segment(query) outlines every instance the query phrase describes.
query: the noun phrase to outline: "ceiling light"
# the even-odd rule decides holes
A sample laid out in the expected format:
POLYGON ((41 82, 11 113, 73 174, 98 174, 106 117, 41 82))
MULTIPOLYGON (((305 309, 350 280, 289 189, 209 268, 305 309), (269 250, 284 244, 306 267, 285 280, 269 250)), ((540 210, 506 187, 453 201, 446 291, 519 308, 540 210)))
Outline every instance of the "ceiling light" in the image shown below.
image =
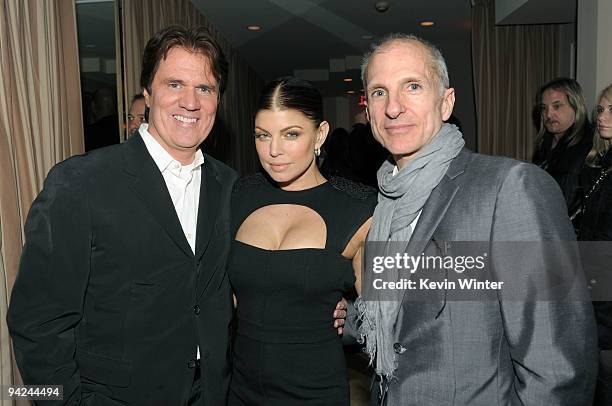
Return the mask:
POLYGON ((356 92, 353 90, 349 90, 348 89, 347 94, 353 94, 356 92))
POLYGON ((389 8, 389 2, 387 1, 378 1, 375 3, 375 7, 377 11, 382 13, 386 12, 389 8))
POLYGON ((353 80, 352 78, 348 77, 346 78, 344 78, 343 81, 346 82, 352 82, 353 80))
POLYGON ((247 26, 247 29, 251 31, 257 31, 261 30, 261 26, 257 25, 251 25, 247 26))
POLYGON ((434 22, 432 21, 424 21, 420 22, 420 25, 424 27, 429 27, 434 25, 434 22))
POLYGON ((365 40, 368 40, 373 39, 373 35, 362 35, 361 38, 365 40))

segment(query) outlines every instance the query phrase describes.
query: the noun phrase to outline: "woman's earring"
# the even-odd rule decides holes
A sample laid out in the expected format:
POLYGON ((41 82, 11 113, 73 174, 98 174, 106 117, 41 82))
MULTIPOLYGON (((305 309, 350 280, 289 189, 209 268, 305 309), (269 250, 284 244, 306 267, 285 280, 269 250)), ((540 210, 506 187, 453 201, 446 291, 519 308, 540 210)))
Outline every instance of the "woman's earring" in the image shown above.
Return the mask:
POLYGON ((314 155, 317 157, 319 157, 321 152, 320 147, 319 149, 318 147, 314 149, 314 155))

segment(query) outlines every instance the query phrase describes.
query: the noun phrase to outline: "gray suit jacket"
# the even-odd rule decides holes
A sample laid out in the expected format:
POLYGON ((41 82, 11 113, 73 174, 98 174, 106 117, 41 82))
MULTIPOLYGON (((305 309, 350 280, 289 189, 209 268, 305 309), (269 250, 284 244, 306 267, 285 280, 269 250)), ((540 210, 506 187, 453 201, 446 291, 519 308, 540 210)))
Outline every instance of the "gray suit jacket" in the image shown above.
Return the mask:
MULTIPOLYGON (((597 369, 597 350, 595 325, 590 301, 554 302, 497 299, 492 301, 449 301, 443 292, 438 301, 411 301, 408 290, 404 297, 396 330, 399 342, 394 345, 398 354, 397 379, 390 383, 386 395, 388 405, 440 406, 445 405, 493 406, 498 405, 590 405, 597 369)), ((475 154, 464 148, 452 163, 449 169, 424 206, 410 242, 421 246, 407 248, 412 252, 427 252, 435 249, 436 241, 512 241, 575 240, 574 233, 567 216, 563 198, 554 180, 543 171, 533 165, 509 159, 475 154)), ((520 276, 521 269, 506 261, 496 265, 495 271, 501 280, 520 276)), ((373 390, 372 403, 377 404, 377 390, 373 390)), ((526 289, 530 278, 524 278, 526 289)))

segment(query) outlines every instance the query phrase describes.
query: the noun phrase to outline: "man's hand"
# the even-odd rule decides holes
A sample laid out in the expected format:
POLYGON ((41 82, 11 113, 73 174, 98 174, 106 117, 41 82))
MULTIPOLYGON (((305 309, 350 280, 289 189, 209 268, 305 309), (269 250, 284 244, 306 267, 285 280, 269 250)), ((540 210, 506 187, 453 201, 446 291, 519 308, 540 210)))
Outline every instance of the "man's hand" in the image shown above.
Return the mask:
POLYGON ((337 330, 339 335, 342 335, 346 317, 347 317, 347 303, 346 299, 342 298, 337 304, 333 314, 334 322, 334 326, 337 330))

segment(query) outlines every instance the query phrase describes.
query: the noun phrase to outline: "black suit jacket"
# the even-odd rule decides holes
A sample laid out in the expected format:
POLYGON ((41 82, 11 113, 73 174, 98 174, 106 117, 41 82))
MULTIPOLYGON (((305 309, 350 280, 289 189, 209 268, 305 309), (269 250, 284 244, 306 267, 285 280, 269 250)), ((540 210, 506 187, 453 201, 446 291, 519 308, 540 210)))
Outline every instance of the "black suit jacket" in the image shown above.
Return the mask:
POLYGON ((181 405, 188 399, 193 379, 197 344, 201 351, 202 405, 225 405, 229 375, 229 326, 232 313, 231 294, 225 268, 229 245, 229 203, 236 172, 206 154, 202 172, 195 256, 186 240, 163 178, 138 134, 125 143, 66 160, 50 170, 42 191, 32 205, 25 228, 26 242, 12 295, 7 319, 19 368, 26 384, 59 384, 64 386, 64 402, 71 404, 104 404, 181 405))

